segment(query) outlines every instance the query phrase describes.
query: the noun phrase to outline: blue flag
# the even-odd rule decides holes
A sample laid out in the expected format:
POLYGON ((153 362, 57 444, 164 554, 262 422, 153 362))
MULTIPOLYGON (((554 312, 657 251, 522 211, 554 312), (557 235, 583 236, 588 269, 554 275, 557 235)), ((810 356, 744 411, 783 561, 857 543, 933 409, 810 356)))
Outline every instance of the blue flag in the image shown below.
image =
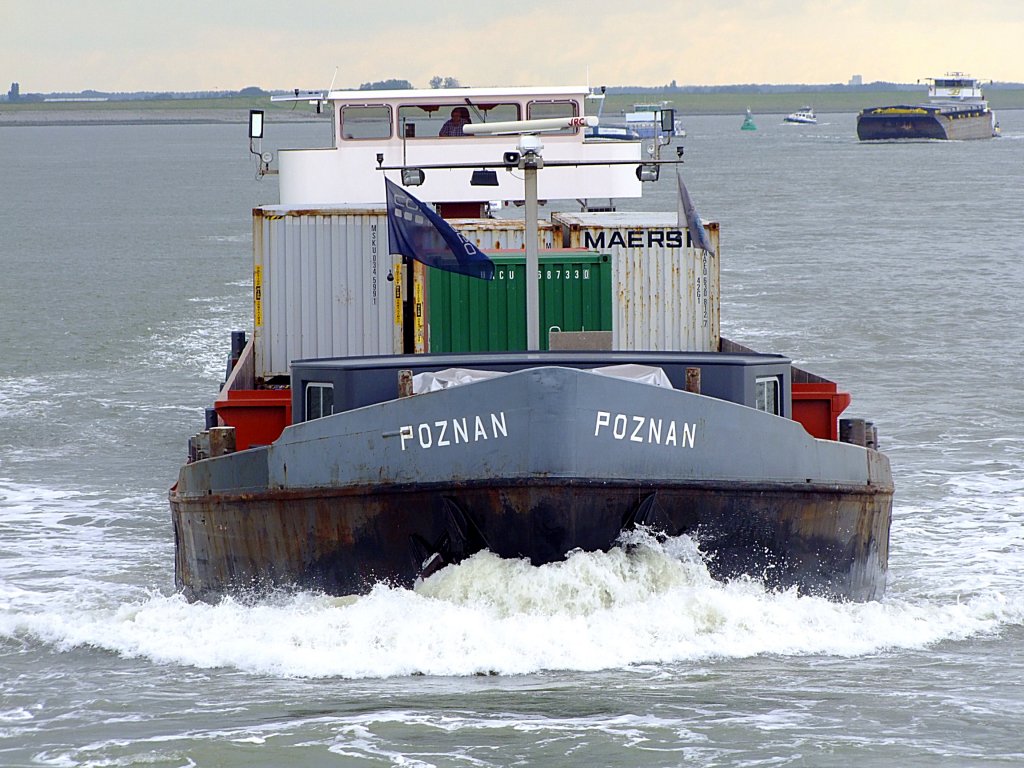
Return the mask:
POLYGON ((387 202, 388 232, 391 253, 401 254, 432 267, 490 281, 494 278, 494 265, 488 256, 458 232, 430 207, 422 202, 398 185, 385 178, 387 202))
POLYGON ((678 226, 683 227, 684 220, 688 228, 692 245, 714 255, 714 250, 682 179, 678 164, 676 170, 679 197, 678 204, 678 226))

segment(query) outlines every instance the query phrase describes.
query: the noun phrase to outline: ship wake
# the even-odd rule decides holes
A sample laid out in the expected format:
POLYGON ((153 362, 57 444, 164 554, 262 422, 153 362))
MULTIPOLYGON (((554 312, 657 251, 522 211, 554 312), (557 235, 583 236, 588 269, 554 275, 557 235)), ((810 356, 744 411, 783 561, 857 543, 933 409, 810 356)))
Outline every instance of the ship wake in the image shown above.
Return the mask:
MULTIPOLYGON (((715 581, 710 575, 696 543, 687 536, 659 539, 641 530, 628 533, 621 545, 607 552, 573 552, 563 561, 539 567, 483 552, 434 574, 412 590, 380 584, 367 595, 338 598, 313 593, 281 594, 250 604, 228 598, 215 605, 187 602, 179 595, 154 594, 108 607, 51 604, 47 610, 0 612, 0 637, 42 642, 63 650, 91 648, 155 662, 203 668, 225 668, 284 677, 384 678, 417 675, 459 676, 528 674, 562 670, 584 672, 764 655, 797 656, 815 655, 862 656, 897 648, 921 648, 939 641, 995 632, 1007 625, 1024 623, 1024 606, 997 593, 982 593, 963 602, 938 604, 889 598, 879 603, 838 603, 788 592, 769 592, 756 580, 715 581)), ((2 601, 11 609, 19 597, 11 592, 2 601)))

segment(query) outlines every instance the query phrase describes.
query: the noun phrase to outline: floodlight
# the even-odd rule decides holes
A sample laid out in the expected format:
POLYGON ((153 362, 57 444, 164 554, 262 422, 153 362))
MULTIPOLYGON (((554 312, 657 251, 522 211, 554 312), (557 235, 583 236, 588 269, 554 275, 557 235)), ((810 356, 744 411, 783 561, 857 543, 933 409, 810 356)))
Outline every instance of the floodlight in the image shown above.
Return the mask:
POLYGON ((644 163, 637 166, 636 171, 637 178, 642 182, 650 182, 657 181, 659 177, 659 165, 652 163, 644 163))
POLYGON ((474 186, 499 186, 497 174, 494 170, 481 169, 473 171, 470 184, 474 186))
POLYGON ((249 135, 251 139, 263 138, 264 116, 264 112, 261 110, 250 110, 249 115, 249 135))
POLYGON ((670 134, 670 135, 674 133, 675 125, 674 120, 674 109, 663 109, 660 113, 661 130, 666 133, 670 134))
POLYGON ((425 179, 425 175, 423 170, 419 168, 403 168, 401 172, 402 184, 404 186, 417 186, 423 184, 425 179))

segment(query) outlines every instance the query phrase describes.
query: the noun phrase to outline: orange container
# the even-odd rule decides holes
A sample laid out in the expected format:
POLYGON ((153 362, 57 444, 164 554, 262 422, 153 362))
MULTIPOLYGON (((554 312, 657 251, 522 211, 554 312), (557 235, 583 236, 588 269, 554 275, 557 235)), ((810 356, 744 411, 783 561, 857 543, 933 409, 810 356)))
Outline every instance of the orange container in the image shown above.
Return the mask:
POLYGON ((228 390, 226 399, 218 399, 215 403, 217 414, 224 425, 234 427, 236 431, 236 450, 244 450, 254 446, 271 444, 279 437, 285 427, 291 424, 291 413, 292 409, 290 389, 265 389, 263 390, 228 390))
POLYGON ((833 382, 822 381, 810 383, 792 383, 792 418, 802 424, 808 433, 817 438, 838 440, 838 417, 850 405, 851 397, 849 393, 837 391, 837 385, 833 382))

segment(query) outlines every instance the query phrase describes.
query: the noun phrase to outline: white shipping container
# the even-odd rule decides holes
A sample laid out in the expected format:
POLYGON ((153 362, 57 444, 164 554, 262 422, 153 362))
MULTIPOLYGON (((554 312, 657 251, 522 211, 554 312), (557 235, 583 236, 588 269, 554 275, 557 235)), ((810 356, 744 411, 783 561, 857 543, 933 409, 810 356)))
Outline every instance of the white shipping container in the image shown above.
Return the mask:
MULTIPOLYGON (((391 354, 401 351, 400 315, 396 318, 395 275, 401 260, 389 255, 386 208, 368 207, 296 208, 285 206, 264 206, 253 210, 254 264, 254 357, 256 378, 265 380, 289 374, 293 359, 391 354)), ((718 224, 708 226, 716 256, 687 246, 687 229, 677 227, 675 214, 639 213, 556 213, 538 224, 538 246, 542 249, 565 247, 611 254, 614 304, 612 346, 615 350, 717 351, 719 343, 719 291, 718 224)), ((450 223, 483 251, 524 249, 526 227, 521 219, 456 219, 450 223)))
POLYGON ((614 303, 612 346, 617 350, 688 351, 718 351, 720 336, 719 228, 717 223, 709 223, 707 227, 715 255, 688 246, 687 227, 678 227, 675 213, 597 212, 556 212, 550 219, 563 230, 562 246, 611 254, 614 303))
POLYGON ((292 360, 309 358, 389 354, 396 351, 394 282, 387 279, 394 266, 387 245, 387 217, 385 208, 347 208, 295 209, 282 206, 265 206, 253 210, 254 266, 254 334, 255 376, 264 379, 288 375, 292 360))

